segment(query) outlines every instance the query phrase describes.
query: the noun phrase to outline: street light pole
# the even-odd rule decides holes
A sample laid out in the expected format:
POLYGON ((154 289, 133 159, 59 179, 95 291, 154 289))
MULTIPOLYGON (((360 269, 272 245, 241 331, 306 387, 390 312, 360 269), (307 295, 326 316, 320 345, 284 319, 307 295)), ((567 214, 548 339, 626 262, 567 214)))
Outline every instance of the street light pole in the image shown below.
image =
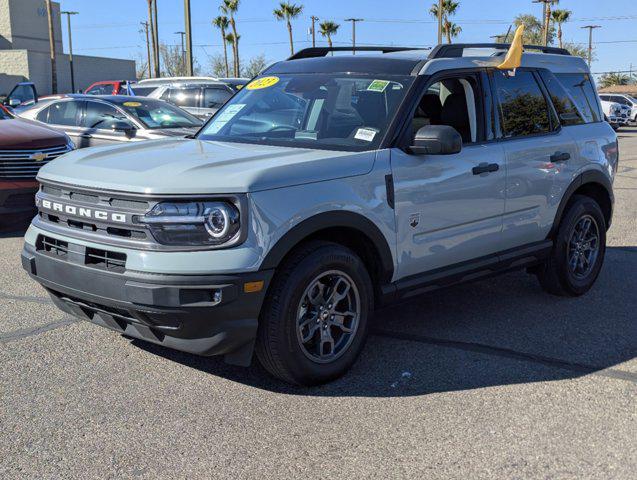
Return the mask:
POLYGON ((191 14, 190 0, 184 0, 185 31, 186 41, 186 46, 187 50, 186 55, 186 69, 188 77, 194 75, 193 61, 192 42, 191 14))
POLYGON ((60 13, 67 16, 68 42, 69 40, 69 62, 70 70, 71 88, 71 92, 75 93, 76 89, 75 88, 74 67, 73 60, 73 48, 72 39, 71 20, 71 16, 79 14, 79 12, 73 11, 61 11, 60 13))
POLYGON ((158 26, 157 0, 151 0, 153 13, 152 17, 153 29, 154 43, 153 41, 154 49, 154 61, 155 77, 158 78, 161 76, 160 53, 158 26))
POLYGON ((180 35, 181 43, 181 49, 182 57, 185 57, 185 44, 184 37, 186 33, 187 32, 181 31, 177 31, 179 32, 174 32, 175 34, 180 35))
POLYGON ((46 6, 48 21, 49 44, 50 52, 51 80, 51 92, 56 95, 58 87, 57 80, 56 52, 55 49, 55 36, 53 22, 53 12, 52 7, 51 0, 46 0, 46 6))
POLYGON ((150 44, 149 27, 149 23, 147 22, 141 22, 141 24, 144 30, 145 34, 147 50, 148 72, 148 78, 152 78, 152 66, 151 51, 150 44))
POLYGON ((352 52, 354 56, 356 52, 356 22, 360 22, 365 20, 361 18, 349 18, 344 21, 348 21, 352 22, 352 52))
POLYGON ((588 64, 589 68, 591 67, 592 59, 592 33, 593 29, 600 28, 602 27, 598 25, 587 25, 580 28, 589 29, 589 33, 588 52, 588 64))

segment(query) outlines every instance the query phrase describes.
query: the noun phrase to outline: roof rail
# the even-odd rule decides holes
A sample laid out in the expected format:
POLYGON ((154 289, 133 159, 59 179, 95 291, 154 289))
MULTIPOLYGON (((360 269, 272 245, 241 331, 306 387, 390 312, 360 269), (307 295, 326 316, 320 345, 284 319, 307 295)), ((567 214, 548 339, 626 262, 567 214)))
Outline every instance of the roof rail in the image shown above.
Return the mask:
MULTIPOLYGON (((459 43, 455 44, 441 44, 436 46, 430 53, 428 59, 441 58, 451 58, 462 57, 463 53, 465 49, 480 48, 489 48, 506 51, 510 48, 511 44, 505 43, 459 43)), ((534 45, 523 45, 525 50, 536 50, 547 54, 570 55, 570 53, 564 48, 534 45)))
POLYGON ((287 59, 288 60, 294 60, 306 58, 324 57, 331 52, 349 51, 352 52, 376 52, 387 53, 414 50, 427 50, 431 47, 421 48, 423 47, 406 47, 384 46, 359 46, 355 47, 313 47, 302 49, 287 59))

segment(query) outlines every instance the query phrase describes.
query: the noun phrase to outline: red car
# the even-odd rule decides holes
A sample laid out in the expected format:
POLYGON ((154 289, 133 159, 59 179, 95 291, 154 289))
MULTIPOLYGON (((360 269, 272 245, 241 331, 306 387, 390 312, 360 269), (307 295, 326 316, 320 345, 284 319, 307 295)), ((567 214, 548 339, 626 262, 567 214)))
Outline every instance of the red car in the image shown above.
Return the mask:
POLYGON ((109 80, 107 81, 99 81, 92 84, 85 90, 84 94, 95 95, 127 95, 128 93, 127 85, 136 83, 128 80, 109 80))
POLYGON ((5 214, 27 212, 35 209, 34 196, 38 187, 35 178, 41 166, 75 148, 69 137, 65 134, 47 127, 40 123, 14 117, 6 108, 0 106, 0 224, 5 214))

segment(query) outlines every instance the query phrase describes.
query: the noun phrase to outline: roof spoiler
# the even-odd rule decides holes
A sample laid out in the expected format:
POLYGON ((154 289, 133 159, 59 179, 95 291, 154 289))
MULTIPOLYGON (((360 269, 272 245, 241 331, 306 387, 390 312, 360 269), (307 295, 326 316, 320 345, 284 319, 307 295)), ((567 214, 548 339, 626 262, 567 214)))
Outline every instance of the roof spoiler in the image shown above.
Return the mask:
POLYGON ((328 53, 335 52, 373 52, 388 53, 415 50, 429 50, 430 47, 423 48, 421 47, 408 47, 386 46, 353 46, 351 47, 313 47, 302 49, 291 56, 286 60, 295 60, 307 58, 325 57, 328 53))
MULTIPOLYGON (((510 43, 459 43, 455 44, 441 44, 436 46, 430 53, 428 59, 441 58, 453 58, 462 57, 465 49, 482 48, 489 48, 497 50, 508 51, 511 45, 510 43)), ((565 48, 534 45, 523 45, 524 50, 531 50, 540 51, 541 53, 563 55, 571 55, 565 48)))

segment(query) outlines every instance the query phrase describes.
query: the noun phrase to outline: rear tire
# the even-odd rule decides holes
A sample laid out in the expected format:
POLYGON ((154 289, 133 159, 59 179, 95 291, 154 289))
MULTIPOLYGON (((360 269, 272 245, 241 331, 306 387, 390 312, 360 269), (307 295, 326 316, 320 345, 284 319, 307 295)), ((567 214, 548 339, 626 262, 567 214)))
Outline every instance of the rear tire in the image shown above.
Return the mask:
POLYGON ((549 293, 561 296, 579 296, 584 294, 593 286, 600 272, 604 259, 606 244, 606 223, 602 212, 596 201, 589 197, 575 194, 570 201, 560 223, 555 239, 553 248, 547 261, 537 269, 537 277, 543 289, 549 293))
POLYGON ((302 385, 315 385, 325 383, 341 376, 353 365, 363 347, 367 334, 369 318, 373 309, 373 290, 370 277, 361 259, 348 248, 331 242, 313 241, 301 246, 286 259, 275 275, 260 317, 256 348, 257 359, 274 376, 286 382, 302 385))

